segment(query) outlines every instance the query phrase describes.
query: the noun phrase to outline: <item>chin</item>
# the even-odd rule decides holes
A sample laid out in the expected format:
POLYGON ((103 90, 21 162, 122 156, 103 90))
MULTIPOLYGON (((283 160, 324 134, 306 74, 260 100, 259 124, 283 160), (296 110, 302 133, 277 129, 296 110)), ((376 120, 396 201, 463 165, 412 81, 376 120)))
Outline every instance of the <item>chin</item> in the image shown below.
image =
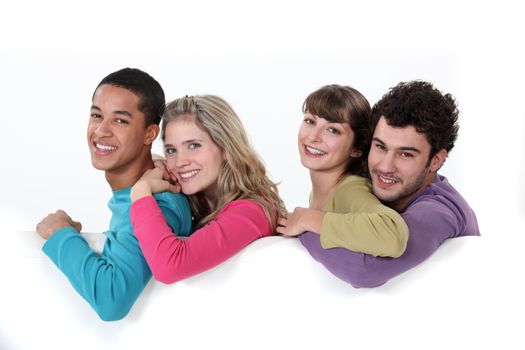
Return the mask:
POLYGON ((105 170, 105 166, 104 168, 102 165, 95 163, 97 162, 92 162, 93 169, 94 168, 98 170, 105 170))
POLYGON ((197 191, 192 188, 186 188, 182 187, 181 190, 182 193, 186 195, 193 195, 197 193, 199 191, 197 191))
POLYGON ((111 165, 103 164, 99 163, 101 162, 92 161, 92 165, 95 169, 103 171, 107 171, 111 169, 112 168, 111 165))

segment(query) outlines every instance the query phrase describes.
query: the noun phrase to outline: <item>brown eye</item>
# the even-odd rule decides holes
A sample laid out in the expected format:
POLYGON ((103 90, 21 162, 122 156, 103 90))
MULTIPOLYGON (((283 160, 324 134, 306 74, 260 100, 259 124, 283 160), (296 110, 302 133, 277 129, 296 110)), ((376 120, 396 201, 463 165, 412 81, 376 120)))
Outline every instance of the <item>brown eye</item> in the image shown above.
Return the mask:
POLYGON ((170 148, 166 148, 165 151, 166 155, 171 155, 175 153, 176 153, 176 149, 171 147, 170 148))

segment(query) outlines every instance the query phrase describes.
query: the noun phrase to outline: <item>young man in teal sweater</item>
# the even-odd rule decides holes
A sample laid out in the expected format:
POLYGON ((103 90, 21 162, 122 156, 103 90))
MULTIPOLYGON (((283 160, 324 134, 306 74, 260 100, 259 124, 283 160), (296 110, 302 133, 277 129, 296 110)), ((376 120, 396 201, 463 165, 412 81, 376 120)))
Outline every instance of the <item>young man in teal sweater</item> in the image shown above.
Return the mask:
MULTIPOLYGON (((112 215, 102 254, 97 254, 80 234, 81 224, 72 220, 62 209, 49 215, 37 225, 37 233, 48 241, 43 246, 44 252, 66 276, 77 291, 91 306, 103 321, 121 320, 128 312, 152 276, 133 232, 129 216, 130 204, 130 189, 145 171, 154 168, 150 147, 159 133, 159 124, 165 105, 164 93, 159 83, 148 74, 137 69, 125 68, 106 76, 96 88, 93 97, 87 135, 92 164, 96 169, 103 170, 107 181, 114 193, 108 204, 112 215)), ((165 192, 155 196, 168 223, 177 234, 189 235, 191 231, 191 212, 186 198, 182 195, 165 192)))

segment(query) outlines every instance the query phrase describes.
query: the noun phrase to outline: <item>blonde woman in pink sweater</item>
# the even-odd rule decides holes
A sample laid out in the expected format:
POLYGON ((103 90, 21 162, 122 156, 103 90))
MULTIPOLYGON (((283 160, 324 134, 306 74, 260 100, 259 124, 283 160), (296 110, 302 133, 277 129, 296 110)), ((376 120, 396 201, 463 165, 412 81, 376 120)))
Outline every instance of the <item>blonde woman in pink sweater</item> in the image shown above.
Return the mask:
POLYGON ((278 194, 277 187, 267 176, 264 166, 249 142, 241 122, 229 104, 220 97, 208 95, 178 98, 167 105, 162 124, 162 134, 166 158, 166 166, 171 178, 180 186, 175 186, 163 179, 163 171, 157 168, 149 171, 132 187, 131 194, 132 203, 130 215, 135 234, 155 279, 165 283, 173 283, 212 268, 235 254, 254 240, 274 234, 278 216, 284 213, 284 205, 278 194), (195 231, 188 239, 181 239, 172 231, 151 193, 169 190, 175 191, 179 188, 188 196, 192 210, 195 231))

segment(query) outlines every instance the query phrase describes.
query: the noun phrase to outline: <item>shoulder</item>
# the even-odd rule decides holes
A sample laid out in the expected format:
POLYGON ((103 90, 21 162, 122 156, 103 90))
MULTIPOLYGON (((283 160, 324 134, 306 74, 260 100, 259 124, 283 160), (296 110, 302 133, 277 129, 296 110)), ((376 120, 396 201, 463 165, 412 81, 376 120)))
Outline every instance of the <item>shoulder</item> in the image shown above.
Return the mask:
POLYGON ((261 205, 254 201, 243 199, 235 200, 225 205, 222 209, 218 214, 219 215, 229 213, 229 214, 236 213, 241 213, 255 216, 256 217, 262 216, 266 217, 264 210, 261 205))
POLYGON ((161 208, 172 209, 178 209, 186 207, 189 207, 189 203, 186 197, 182 194, 178 194, 170 192, 160 192, 162 193, 157 193, 153 195, 155 199, 161 208))
POLYGON ((422 191, 408 206, 401 214, 409 226, 414 225, 428 227, 432 227, 436 229, 446 229, 450 236, 475 235, 479 235, 476 218, 472 210, 466 201, 448 182, 445 177, 439 176, 437 180, 422 191))
POLYGON ((355 175, 348 175, 339 182, 338 187, 339 188, 358 187, 369 188, 370 184, 370 182, 367 178, 355 175))
POLYGON ((346 194, 353 193, 372 193, 370 182, 367 178, 362 177, 354 175, 351 175, 346 177, 340 181, 336 188, 336 195, 346 194))
POLYGON ((372 192, 372 188, 368 179, 359 176, 351 175, 342 180, 336 188, 331 201, 331 209, 340 212, 346 212, 366 211, 371 210, 370 206, 374 207, 381 205, 380 201, 375 196, 372 192))

